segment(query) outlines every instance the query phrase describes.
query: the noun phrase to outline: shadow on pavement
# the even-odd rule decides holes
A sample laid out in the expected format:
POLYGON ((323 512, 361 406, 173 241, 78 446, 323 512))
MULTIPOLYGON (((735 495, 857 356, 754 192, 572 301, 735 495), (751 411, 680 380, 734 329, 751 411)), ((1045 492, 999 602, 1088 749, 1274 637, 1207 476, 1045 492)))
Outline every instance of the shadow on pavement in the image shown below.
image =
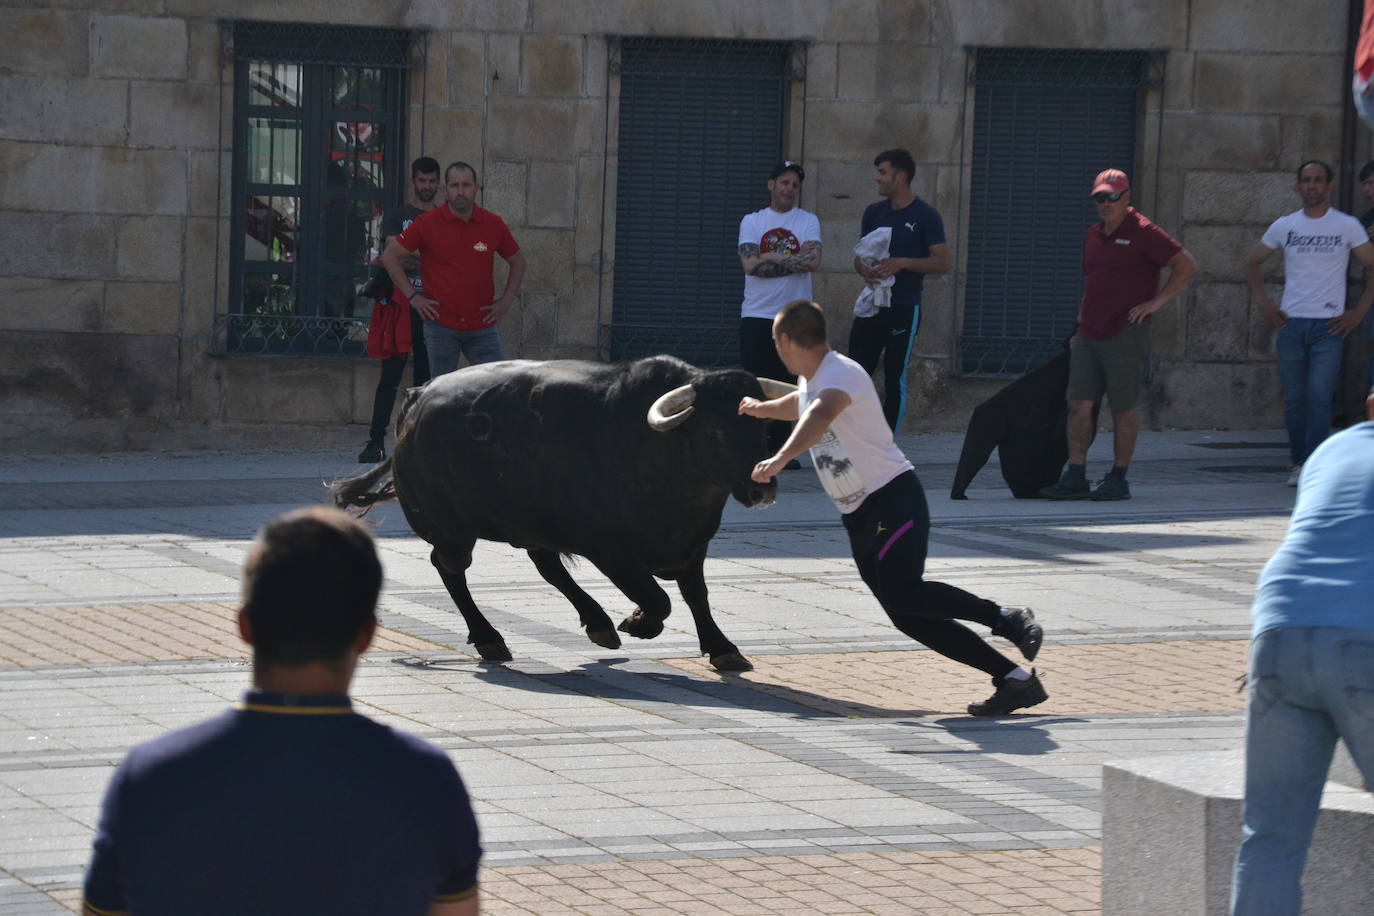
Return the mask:
POLYGON ((883 708, 846 700, 839 700, 796 688, 751 682, 737 674, 721 674, 715 679, 635 667, 658 663, 620 657, 589 662, 572 671, 536 670, 547 667, 531 662, 491 663, 463 656, 441 657, 406 656, 392 661, 405 667, 458 671, 469 670, 478 680, 532 693, 576 694, 600 700, 628 703, 665 703, 679 707, 728 709, 733 708, 770 712, 800 718, 918 718, 938 714, 940 710, 883 708))

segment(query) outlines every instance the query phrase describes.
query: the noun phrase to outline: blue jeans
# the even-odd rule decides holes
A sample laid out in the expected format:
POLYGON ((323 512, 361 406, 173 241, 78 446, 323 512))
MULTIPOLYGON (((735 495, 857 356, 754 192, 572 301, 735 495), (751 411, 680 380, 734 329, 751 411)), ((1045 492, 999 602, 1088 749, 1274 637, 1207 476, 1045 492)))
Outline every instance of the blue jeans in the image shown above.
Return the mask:
POLYGON ((424 338, 428 355, 431 378, 456 370, 461 356, 466 356, 470 365, 499 361, 505 358, 496 327, 475 331, 461 331, 449 328, 432 321, 424 321, 424 338))
POLYGON ((1332 402, 1340 374, 1343 345, 1342 338, 1330 332, 1326 319, 1306 318, 1289 318, 1276 337, 1279 372, 1284 402, 1284 415, 1292 465, 1301 464, 1329 433, 1332 419, 1332 402))
POLYGON ((1374 630, 1332 627, 1268 629, 1252 645, 1249 671, 1243 840, 1235 864, 1232 893, 1232 916, 1297 916, 1301 909, 1301 878, 1337 736, 1342 737, 1368 784, 1374 785, 1374 630))

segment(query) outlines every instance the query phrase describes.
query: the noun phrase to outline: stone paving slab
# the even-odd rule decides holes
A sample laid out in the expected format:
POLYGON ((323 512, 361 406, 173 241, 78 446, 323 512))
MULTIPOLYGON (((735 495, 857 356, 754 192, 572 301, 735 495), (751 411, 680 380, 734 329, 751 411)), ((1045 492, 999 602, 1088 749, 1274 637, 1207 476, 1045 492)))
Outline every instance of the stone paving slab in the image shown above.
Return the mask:
MULTIPOLYGON (((1051 695, 1049 701, 1018 714, 1072 715, 1244 710, 1244 696, 1238 691, 1236 679, 1245 669, 1249 641, 1235 640, 1107 643, 1055 646, 1051 640, 1034 663, 1051 695)), ((770 656, 754 671, 727 677, 763 692, 805 706, 841 715, 863 717, 901 717, 962 714, 968 702, 990 691, 963 666, 929 651, 893 651, 770 656)), ((703 677, 713 673, 706 659, 664 659, 667 664, 703 677)), ((1013 649, 1007 655, 1021 662, 1013 649)))
MULTIPOLYGON (((158 604, 27 607, 0 607, 0 668, 93 663, 245 658, 250 654, 236 630, 237 605, 229 602, 170 602, 158 604)), ((373 649, 379 652, 431 652, 449 647, 379 626, 373 649)))

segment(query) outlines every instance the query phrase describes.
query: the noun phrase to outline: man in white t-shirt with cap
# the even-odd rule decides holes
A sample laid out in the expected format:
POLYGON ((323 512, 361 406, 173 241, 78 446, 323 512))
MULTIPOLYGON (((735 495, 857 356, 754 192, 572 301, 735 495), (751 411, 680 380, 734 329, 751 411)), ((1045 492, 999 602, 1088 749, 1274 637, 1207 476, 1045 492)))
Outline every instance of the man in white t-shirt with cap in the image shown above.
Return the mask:
POLYGON ((930 523, 927 499, 911 464, 896 445, 870 375, 859 363, 828 348, 824 315, 816 303, 799 299, 785 306, 773 321, 772 337, 781 362, 799 378, 797 391, 767 402, 748 397, 741 399, 740 414, 774 420, 800 420, 780 450, 755 466, 752 477, 762 483, 770 480, 808 448, 820 482, 840 512, 860 574, 898 630, 939 653, 990 675, 996 688, 991 698, 967 705, 971 716, 1000 716, 1043 702, 1048 696, 1036 673, 1006 658, 960 621, 979 623, 1016 645, 1027 662, 1036 658, 1044 635, 1029 607, 1005 607, 950 585, 923 579, 930 523))
POLYGON ((1374 245, 1357 219, 1329 206, 1334 174, 1330 164, 1310 159, 1298 168, 1296 188, 1304 207, 1274 221, 1248 256, 1245 267, 1251 293, 1267 321, 1277 331, 1275 340, 1292 469, 1287 485, 1297 487, 1301 465, 1330 432, 1333 398, 1340 375, 1344 336, 1360 325, 1374 300, 1374 245), (1281 304, 1276 306, 1266 291, 1260 265, 1277 250, 1283 250, 1285 279, 1281 304), (1366 268, 1366 286, 1354 309, 1346 309, 1347 271, 1351 251, 1366 268))
MULTIPOLYGON (((811 273, 819 268, 821 259, 821 229, 816 215, 797 206, 805 173, 799 162, 783 161, 772 170, 767 183, 770 205, 741 218, 737 251, 745 277, 740 328, 740 366, 758 376, 796 382, 777 356, 771 336, 773 319, 782 307, 795 300, 813 298, 811 273)), ((787 439, 788 426, 779 422, 768 424, 768 445, 775 450, 787 439)))

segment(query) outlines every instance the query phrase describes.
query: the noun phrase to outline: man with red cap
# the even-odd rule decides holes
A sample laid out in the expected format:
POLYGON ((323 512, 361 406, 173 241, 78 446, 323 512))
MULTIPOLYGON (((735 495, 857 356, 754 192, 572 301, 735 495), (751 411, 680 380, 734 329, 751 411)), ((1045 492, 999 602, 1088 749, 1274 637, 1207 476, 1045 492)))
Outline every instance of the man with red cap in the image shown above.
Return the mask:
POLYGON ((1153 314, 1182 291, 1198 265, 1184 247, 1131 206, 1131 187, 1125 172, 1108 168, 1097 175, 1089 191, 1101 221, 1087 230, 1082 259, 1084 284, 1073 348, 1066 396, 1068 407, 1067 440, 1069 461, 1058 483, 1040 490, 1042 496, 1053 499, 1123 500, 1131 498, 1126 476, 1140 426, 1136 409, 1149 339, 1149 322, 1153 314), (1113 418, 1114 467, 1094 489, 1086 478, 1086 455, 1093 436, 1093 407, 1105 392, 1113 418), (1160 288, 1161 271, 1168 267, 1168 281, 1160 288))

